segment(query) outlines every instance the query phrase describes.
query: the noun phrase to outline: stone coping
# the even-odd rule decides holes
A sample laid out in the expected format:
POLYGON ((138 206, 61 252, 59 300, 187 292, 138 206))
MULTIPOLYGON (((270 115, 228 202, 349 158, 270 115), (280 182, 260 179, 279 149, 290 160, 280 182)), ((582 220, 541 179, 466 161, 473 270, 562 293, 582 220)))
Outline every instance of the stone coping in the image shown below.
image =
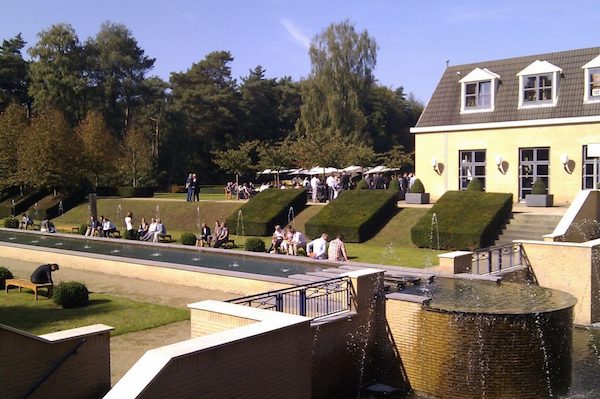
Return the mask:
POLYGON ((109 326, 102 324, 97 324, 76 328, 56 332, 40 335, 36 335, 13 327, 2 324, 0 324, 0 328, 36 340, 48 343, 56 343, 75 339, 76 338, 82 338, 88 336, 96 335, 108 332, 113 331, 114 327, 109 326))
POLYGON ((487 274, 485 275, 466 273, 459 273, 452 275, 453 278, 470 280, 487 281, 494 282, 500 284, 503 279, 503 277, 498 275, 491 275, 487 274))
POLYGON ((587 248, 591 248, 600 245, 600 238, 598 239, 592 240, 580 243, 574 242, 547 241, 527 240, 512 240, 516 243, 527 244, 531 244, 553 246, 574 247, 587 248))
POLYGON ((391 293, 386 295, 386 299, 398 300, 401 301, 421 304, 426 306, 432 299, 432 297, 409 294, 406 294, 397 292, 395 293, 391 293))

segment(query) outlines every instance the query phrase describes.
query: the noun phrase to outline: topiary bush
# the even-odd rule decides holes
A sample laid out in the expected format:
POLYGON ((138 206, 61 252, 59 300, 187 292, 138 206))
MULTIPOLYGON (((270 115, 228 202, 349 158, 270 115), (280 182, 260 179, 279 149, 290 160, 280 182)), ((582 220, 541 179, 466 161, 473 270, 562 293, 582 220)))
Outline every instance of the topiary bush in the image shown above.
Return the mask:
POLYGON ((392 179, 389 184, 388 189, 394 191, 400 191, 400 184, 398 180, 396 179, 392 179))
POLYGON ((235 231, 238 227, 242 229, 242 221, 243 219, 244 235, 253 236, 267 236, 272 234, 275 225, 286 225, 288 221, 288 216, 290 207, 294 209, 294 214, 297 215, 306 207, 306 189, 279 189, 271 188, 258 193, 237 211, 233 212, 226 221, 230 234, 235 234, 240 235, 243 231, 235 231), (242 211, 239 225, 238 222, 238 212, 242 211))
POLYGON ((62 282, 53 289, 52 299, 55 303, 64 308, 70 308, 83 307, 89 305, 89 292, 87 288, 83 283, 77 282, 62 282))
POLYGON ((547 187, 544 181, 540 179, 538 179, 533 183, 531 194, 538 195, 546 195, 547 193, 547 187))
POLYGON ((265 243, 261 238, 255 237, 251 237, 246 240, 244 247, 246 251, 257 252, 265 252, 266 248, 265 243))
POLYGON ((124 197, 154 197, 154 189, 151 187, 138 187, 126 186, 124 187, 118 187, 117 190, 119 196, 124 197))
POLYGON ((504 193, 491 193, 471 191, 447 191, 435 204, 411 229, 411 238, 414 244, 420 247, 450 250, 471 250, 492 245, 505 224, 512 214, 512 194, 504 193), (432 217, 435 212, 439 235, 439 243, 432 241, 432 217))
POLYGON ((5 267, 1 266, 0 267, 0 289, 4 289, 5 287, 5 280, 7 279, 11 279, 14 277, 10 270, 5 267))
POLYGON ((466 191, 475 191, 480 192, 484 191, 483 188, 483 186, 480 180, 476 178, 473 178, 469 183, 466 189, 466 191))
POLYGON ((390 219, 397 211, 397 192, 386 190, 350 190, 341 192, 336 200, 331 202, 305 223, 306 234, 310 237, 315 238, 326 232, 332 237, 338 234, 344 235, 346 242, 363 242, 375 235, 390 219))
POLYGON ((18 228, 19 226, 19 221, 15 218, 8 218, 4 220, 4 227, 7 228, 18 228))
POLYGON ((356 188, 358 190, 365 190, 369 189, 369 185, 367 181, 364 179, 362 179, 357 183, 356 188))
POLYGON ((410 193, 416 193, 420 194, 425 193, 425 189, 423 183, 417 178, 410 189, 410 193))
POLYGON ((188 232, 184 232, 181 236, 181 241, 183 245, 185 245, 192 246, 196 244, 197 240, 197 238, 195 234, 188 232))

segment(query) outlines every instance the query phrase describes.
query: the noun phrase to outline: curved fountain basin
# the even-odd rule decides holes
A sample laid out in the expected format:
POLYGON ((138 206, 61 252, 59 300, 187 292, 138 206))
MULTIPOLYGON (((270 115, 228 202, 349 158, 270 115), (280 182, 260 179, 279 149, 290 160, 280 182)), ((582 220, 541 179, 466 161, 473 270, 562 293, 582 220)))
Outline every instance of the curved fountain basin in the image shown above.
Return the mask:
POLYGON ((493 282, 446 278, 438 278, 432 283, 403 289, 401 293, 406 293, 431 297, 429 308, 450 312, 489 314, 537 314, 566 309, 574 306, 577 301, 573 296, 565 292, 533 285, 528 285, 510 282, 503 282, 499 284, 493 282))

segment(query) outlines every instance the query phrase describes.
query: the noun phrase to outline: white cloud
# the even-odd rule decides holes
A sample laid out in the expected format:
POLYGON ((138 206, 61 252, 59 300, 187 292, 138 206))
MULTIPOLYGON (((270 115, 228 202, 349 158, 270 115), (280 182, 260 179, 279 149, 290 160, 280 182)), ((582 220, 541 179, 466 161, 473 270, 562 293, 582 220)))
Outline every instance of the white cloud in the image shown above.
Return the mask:
POLYGON ((291 20, 287 19, 281 19, 280 22, 287 32, 291 40, 297 44, 307 49, 310 48, 310 38, 306 35, 300 31, 300 30, 291 20))

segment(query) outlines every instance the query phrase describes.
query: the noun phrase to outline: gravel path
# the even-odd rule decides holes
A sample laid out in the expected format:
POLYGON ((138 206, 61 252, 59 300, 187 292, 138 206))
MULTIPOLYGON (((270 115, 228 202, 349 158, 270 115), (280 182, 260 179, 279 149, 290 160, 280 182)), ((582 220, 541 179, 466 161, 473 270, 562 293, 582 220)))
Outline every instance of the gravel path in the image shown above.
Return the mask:
MULTIPOLYGON (((98 293, 105 293, 127 297, 134 300, 178 307, 186 308, 188 304, 207 299, 223 300, 230 299, 239 295, 216 290, 209 290, 198 288, 161 283, 137 278, 129 278, 102 273, 67 268, 62 266, 59 271, 52 273, 55 283, 62 281, 79 281, 85 283, 90 291, 98 293)), ((126 334, 111 338, 111 379, 113 386, 125 373, 147 350, 185 340, 190 338, 190 321, 181 321, 157 328, 126 334)), ((38 264, 0 257, 0 265, 8 267, 16 278, 28 278, 38 264)))

